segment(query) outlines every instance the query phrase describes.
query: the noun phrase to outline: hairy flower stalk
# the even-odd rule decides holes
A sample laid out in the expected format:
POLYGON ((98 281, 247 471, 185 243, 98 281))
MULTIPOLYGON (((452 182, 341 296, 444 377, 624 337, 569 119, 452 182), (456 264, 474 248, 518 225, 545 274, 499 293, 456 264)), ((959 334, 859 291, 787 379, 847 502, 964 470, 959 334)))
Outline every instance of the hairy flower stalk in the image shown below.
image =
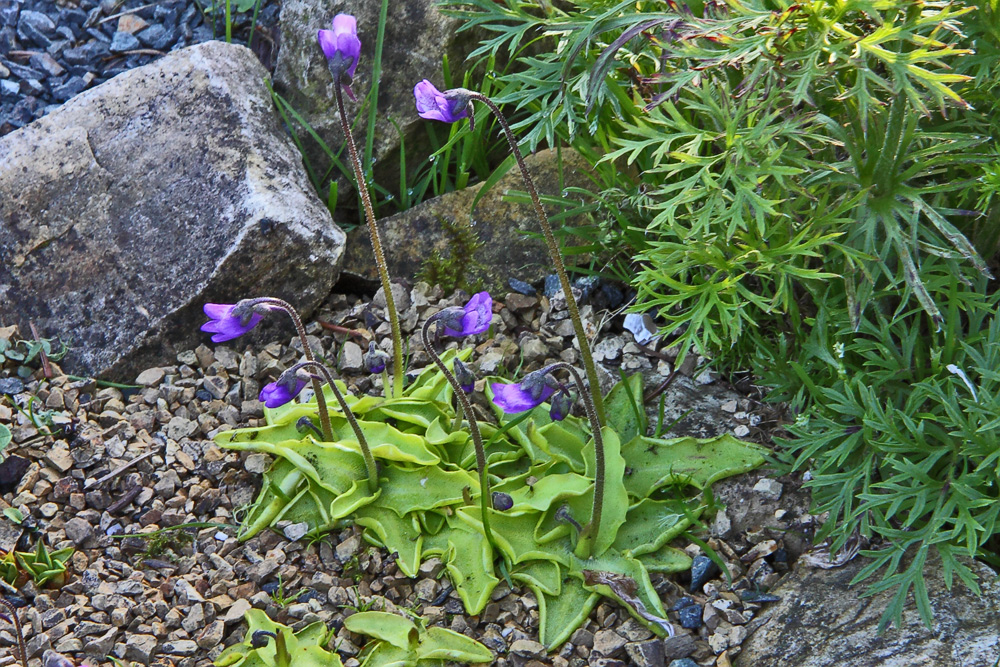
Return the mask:
MULTIPOLYGON (((281 299, 273 297, 260 297, 242 300, 235 305, 219 304, 205 304, 204 312, 211 320, 201 327, 201 331, 214 332, 213 342, 221 342, 235 338, 249 331, 270 311, 281 310, 288 314, 292 321, 303 348, 303 354, 307 361, 314 362, 315 358, 309 345, 306 332, 300 317, 292 305, 281 299)), ((321 384, 318 378, 313 378, 312 385, 316 395, 321 426, 324 440, 333 441, 333 434, 325 398, 321 389, 321 384)))
POLYGON ((555 362, 529 374, 518 384, 494 383, 491 387, 494 393, 494 403, 505 412, 522 412, 538 406, 554 394, 551 416, 555 419, 563 419, 568 413, 570 408, 563 397, 567 396, 564 389, 552 386, 551 373, 560 368, 569 372, 581 395, 594 437, 595 461, 594 498, 590 522, 582 529, 577 547, 577 556, 590 557, 594 538, 598 533, 602 517, 605 487, 605 456, 603 436, 595 406, 577 370, 566 362, 555 362))
MULTIPOLYGON (((301 362, 284 371, 277 381, 266 386, 262 393, 275 386, 279 386, 283 383, 290 384, 294 383, 300 369, 312 369, 318 371, 321 375, 309 372, 309 376, 315 383, 324 380, 331 389, 345 417, 349 423, 358 441, 365 464, 368 477, 368 488, 373 493, 378 489, 378 478, 376 464, 364 434, 352 411, 346 402, 345 398, 336 385, 330 371, 325 365, 313 360, 308 361, 301 362)), ((297 391, 287 397, 283 402, 287 402, 293 399, 297 391)))
MULTIPOLYGON (((386 300, 386 309, 390 324, 393 344, 393 372, 392 395, 398 397, 402 395, 403 375, 402 339, 398 315, 393 298, 386 262, 369 192, 345 110, 342 88, 349 88, 360 52, 360 41, 353 35, 345 35, 345 47, 337 48, 332 39, 327 40, 320 34, 320 44, 328 61, 329 68, 334 78, 334 87, 340 119, 358 190, 361 196, 377 269, 386 300)), ((356 22, 347 15, 339 15, 334 20, 334 33, 338 28, 338 19, 346 16, 351 22, 341 20, 343 32, 356 32, 356 22)))
POLYGON ((18 657, 22 667, 28 667, 28 661, 26 647, 19 618, 17 614, 17 608, 2 596, 0 596, 0 603, 9 611, 9 617, 4 617, 14 626, 17 643, 18 657))
POLYGON ((589 390, 600 425, 605 423, 605 411, 596 369, 579 311, 558 245, 532 179, 509 124, 496 104, 486 96, 474 91, 460 88, 440 92, 424 79, 414 90, 419 115, 424 118, 452 122, 468 117, 472 120, 472 115, 467 111, 472 100, 480 101, 487 106, 500 123, 513 155, 517 162, 540 224, 550 256, 561 284, 580 349, 589 385, 589 390))
MULTIPOLYGON (((480 504, 484 533, 495 553, 500 553, 496 544, 490 527, 489 516, 492 495, 490 491, 487 463, 481 434, 470 401, 462 386, 435 351, 429 335, 430 327, 435 323, 440 323, 446 330, 460 325, 461 317, 451 309, 446 309, 435 314, 426 320, 421 330, 422 341, 425 349, 441 372, 452 387, 467 421, 475 449, 477 468, 480 480, 480 504)), ((457 333, 462 333, 460 328, 457 333)))

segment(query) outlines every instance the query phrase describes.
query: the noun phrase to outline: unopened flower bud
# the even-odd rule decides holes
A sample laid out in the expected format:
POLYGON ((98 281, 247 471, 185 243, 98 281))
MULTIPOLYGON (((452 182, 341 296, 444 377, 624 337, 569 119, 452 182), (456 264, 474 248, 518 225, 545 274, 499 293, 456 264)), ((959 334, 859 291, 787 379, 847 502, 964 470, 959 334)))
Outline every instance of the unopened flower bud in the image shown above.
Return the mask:
POLYGON ((471 370, 459 359, 455 359, 454 366, 454 375, 459 385, 466 394, 473 392, 476 379, 471 370))
POLYGON ((370 341, 368 350, 363 356, 363 362, 366 369, 369 373, 381 373, 386 367, 389 355, 376 347, 375 341, 370 341))
POLYGON ((551 398, 550 417, 553 421, 560 421, 570 414, 574 401, 573 397, 569 392, 564 389, 559 391, 551 398))
POLYGON ((514 503, 512 498, 509 494, 501 492, 494 492, 492 495, 493 508, 498 511, 506 511, 512 508, 514 503))

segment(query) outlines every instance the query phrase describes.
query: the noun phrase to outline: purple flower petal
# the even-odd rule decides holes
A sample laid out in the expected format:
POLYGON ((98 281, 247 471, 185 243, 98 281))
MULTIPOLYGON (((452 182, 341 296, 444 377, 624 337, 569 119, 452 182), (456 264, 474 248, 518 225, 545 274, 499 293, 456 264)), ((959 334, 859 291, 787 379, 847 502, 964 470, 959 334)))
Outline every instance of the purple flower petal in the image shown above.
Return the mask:
POLYGON ((506 413, 514 413, 523 412, 535 408, 546 400, 554 393, 555 389, 546 385, 542 389, 537 399, 535 398, 519 384, 513 384, 493 383, 491 386, 494 396, 492 401, 506 413))
POLYGON ((305 379, 295 377, 296 383, 294 388, 290 389, 286 383, 280 381, 269 383, 262 388, 258 398, 267 408, 275 408, 290 402, 300 393, 307 383, 305 379))
MULTIPOLYGON (((360 59, 361 49, 361 43, 357 35, 357 22, 355 17, 347 14, 339 14, 332 19, 331 30, 318 30, 317 39, 326 59, 331 62, 331 69, 344 74, 349 78, 353 78, 360 59), (337 67, 332 67, 335 62, 337 67)), ((346 87, 346 83, 340 82, 346 87)))
POLYGON ((492 298, 486 291, 475 294, 463 307, 465 313, 462 317, 461 330, 456 330, 445 326, 444 335, 456 337, 475 335, 486 332, 489 328, 492 321, 492 298))
POLYGON ((233 314, 236 306, 231 304, 205 304, 203 310, 210 320, 201 327, 202 331, 213 333, 212 341, 218 343, 234 339, 246 333, 255 327, 263 318, 262 314, 254 312, 245 324, 240 316, 233 314))
POLYGON ((468 108, 457 100, 450 100, 428 80, 424 79, 414 87, 414 94, 418 115, 425 119, 451 123, 468 117, 468 108))

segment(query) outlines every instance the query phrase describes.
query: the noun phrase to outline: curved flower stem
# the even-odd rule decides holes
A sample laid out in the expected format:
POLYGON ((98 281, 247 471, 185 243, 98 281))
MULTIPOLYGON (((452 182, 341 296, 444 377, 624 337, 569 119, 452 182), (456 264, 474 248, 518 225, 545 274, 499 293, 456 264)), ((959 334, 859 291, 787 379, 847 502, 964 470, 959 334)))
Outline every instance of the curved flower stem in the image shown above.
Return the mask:
POLYGON ((20 620, 17 614, 17 608, 2 596, 0 596, 0 603, 8 610, 11 622, 14 627, 17 641, 18 656, 22 667, 28 667, 28 663, 26 647, 21 626, 20 620))
POLYGON ((602 517, 605 485, 605 457, 603 436, 595 407, 577 370, 572 366, 564 362, 555 362, 540 370, 540 374, 546 374, 558 369, 566 369, 572 377, 580 392, 593 433, 595 446, 595 476, 594 499, 591 520, 584 528, 581 534, 581 541, 587 538, 595 536, 598 532, 602 517))
MULTIPOLYGON (((471 99, 480 101, 489 108, 502 127, 512 153, 516 160, 530 196, 543 233, 550 257, 553 263, 565 296, 571 320, 573 324, 590 388, 590 393, 599 424, 605 423, 605 412, 596 369, 579 311, 558 245, 534 184, 521 153, 514 135, 506 119, 493 101, 481 93, 462 90, 471 99)), ((581 394, 587 393, 581 385, 581 394)))
MULTIPOLYGON (((319 370, 326 382, 331 388, 345 416, 358 440, 368 475, 368 485, 370 492, 374 493, 378 488, 378 477, 376 464, 364 434, 354 414, 347 404, 343 395, 337 387, 330 371, 326 366, 318 362, 309 360, 295 365, 291 371, 301 368, 313 368, 319 370)), ((318 381, 318 376, 310 374, 313 379, 318 381)))
POLYGON ((337 84, 335 88, 339 114, 346 143, 355 175, 358 189, 362 199, 367 224, 380 281, 385 295, 387 315, 389 319, 393 344, 393 376, 392 395, 396 397, 402 396, 403 378, 402 339, 398 315, 393 298, 386 262, 368 188, 363 173, 356 146, 351 133, 343 101, 342 86, 337 84))
POLYGON ((421 331, 422 341, 425 349, 451 386, 468 421, 470 433, 474 444, 481 491, 480 503, 484 533, 495 554, 501 553, 494 540, 489 521, 489 512, 491 508, 492 495, 490 489, 486 457, 481 435, 470 401, 454 376, 449 370, 434 349, 429 336, 429 328, 435 322, 439 321, 440 312, 426 319, 421 331))
MULTIPOLYGON (((263 304, 275 307, 287 313, 292 320, 303 347, 303 353, 307 361, 315 363, 315 358, 309 345, 305 328, 297 312, 291 304, 281 299, 273 297, 260 297, 246 300, 252 305, 263 304)), ((333 434, 325 398, 320 381, 316 378, 312 378, 312 386, 317 399, 318 409, 324 441, 333 441, 333 434)))

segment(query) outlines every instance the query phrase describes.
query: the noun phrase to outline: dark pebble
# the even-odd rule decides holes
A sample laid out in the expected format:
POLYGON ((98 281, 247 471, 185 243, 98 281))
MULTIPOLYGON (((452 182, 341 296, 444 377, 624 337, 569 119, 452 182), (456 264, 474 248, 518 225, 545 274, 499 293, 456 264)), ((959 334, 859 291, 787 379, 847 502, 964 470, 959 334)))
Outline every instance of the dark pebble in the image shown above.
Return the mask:
POLYGON ((53 97, 60 102, 64 102, 82 91, 87 87, 87 83, 82 76, 74 76, 65 83, 59 86, 53 88, 52 93, 53 97))
POLYGON ((772 554, 772 558, 773 562, 778 563, 786 563, 788 560, 788 556, 787 552, 784 548, 780 548, 772 554))
POLYGON ((312 599, 321 598, 320 594, 316 590, 307 588, 302 591, 300 595, 296 598, 296 602, 305 603, 312 599))
POLYGON ((273 595, 278 590, 279 586, 279 581, 270 581, 265 583, 260 586, 260 590, 268 594, 269 595, 273 595))
POLYGON ((556 274, 550 274, 545 277, 543 289, 543 295, 551 299, 561 288, 559 277, 556 274))
POLYGON ((761 603, 778 602, 781 598, 772 594, 747 590, 740 592, 739 596, 742 601, 753 603, 761 603))
POLYGON ((61 8, 59 15, 59 25, 75 25, 81 28, 88 17, 88 13, 77 8, 61 8))
POLYGON ((694 558, 690 573, 691 581, 689 590, 693 592, 701 589, 702 585, 708 581, 719 572, 719 568, 711 559, 704 555, 699 555, 694 558))
POLYGON ((601 282, 601 278, 595 275, 579 277, 573 284, 573 286, 581 291, 581 301, 586 301, 591 295, 601 282))
POLYGON ((19 92, 23 95, 43 96, 47 91, 44 85, 39 80, 31 78, 33 79, 22 79, 19 92))
POLYGON ((120 53, 137 49, 142 47, 139 41, 133 34, 119 31, 114 34, 109 48, 112 53, 120 53))
POLYGON ((160 24, 154 24, 138 33, 137 37, 142 44, 147 47, 158 50, 163 50, 170 46, 176 39, 176 34, 172 31, 160 24))
POLYGON ((682 627, 693 630, 701 627, 703 622, 703 611, 701 605, 695 603, 681 608, 677 613, 682 627))
POLYGON ((592 303, 595 308, 613 310, 619 308, 624 301, 624 295, 621 289, 610 283, 603 283, 592 297, 592 303))
POLYGON ((16 77, 23 79, 31 79, 40 80, 46 77, 45 73, 28 66, 22 65, 12 62, 11 62, 6 65, 16 77))
POLYGON ((211 394, 203 389, 199 389, 201 390, 197 390, 195 395, 199 400, 204 401, 211 401, 213 398, 211 394))
POLYGON ((10 604, 17 608, 20 608, 28 606, 28 600, 18 595, 10 593, 4 593, 3 596, 10 604))
POLYGON ((24 383, 19 378, 11 377, 0 378, 0 393, 11 395, 21 393, 24 389, 24 383))
POLYGON ((676 612, 685 607, 690 606, 696 604, 693 598, 685 596, 679 599, 669 610, 676 612))
POLYGON ((16 36, 13 28, 9 27, 6 27, 0 30, 0 55, 6 56, 11 51, 17 49, 16 36))
POLYGON ((533 296, 537 294, 537 290, 530 284, 515 278, 508 278, 508 286, 515 292, 527 296, 533 296))
POLYGON ((684 658, 671 661, 668 667, 699 667, 698 663, 689 658, 684 658))

